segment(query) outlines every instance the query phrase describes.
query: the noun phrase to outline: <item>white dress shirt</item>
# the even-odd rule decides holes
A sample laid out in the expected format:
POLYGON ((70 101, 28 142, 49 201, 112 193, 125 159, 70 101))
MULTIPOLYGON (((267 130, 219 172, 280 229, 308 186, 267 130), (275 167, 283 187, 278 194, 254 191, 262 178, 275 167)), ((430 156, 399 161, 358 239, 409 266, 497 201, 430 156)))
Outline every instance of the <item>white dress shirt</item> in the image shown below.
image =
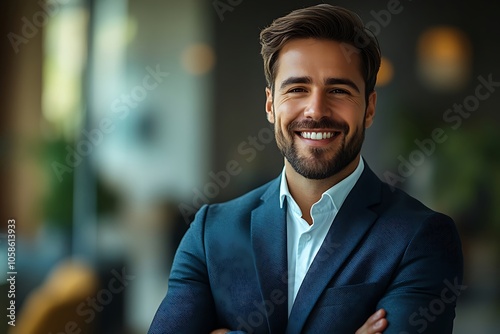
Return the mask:
POLYGON ((340 182, 323 193, 319 201, 313 204, 310 212, 313 222, 311 226, 303 219, 301 210, 289 191, 286 180, 285 169, 283 169, 280 188, 280 206, 282 209, 285 197, 287 201, 287 249, 288 271, 288 313, 289 315, 298 292, 304 278, 313 260, 320 248, 328 232, 333 221, 349 193, 352 189, 359 178, 364 169, 363 159, 361 158, 356 170, 340 182))

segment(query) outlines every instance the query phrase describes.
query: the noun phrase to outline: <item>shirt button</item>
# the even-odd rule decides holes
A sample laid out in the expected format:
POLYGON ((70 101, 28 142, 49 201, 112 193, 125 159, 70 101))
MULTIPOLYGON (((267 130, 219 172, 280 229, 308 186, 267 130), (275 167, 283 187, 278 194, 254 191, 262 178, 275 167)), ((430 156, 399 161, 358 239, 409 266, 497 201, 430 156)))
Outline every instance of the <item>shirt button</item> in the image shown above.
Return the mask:
POLYGON ((310 241, 311 239, 311 235, 309 234, 305 234, 304 237, 306 241, 310 241))

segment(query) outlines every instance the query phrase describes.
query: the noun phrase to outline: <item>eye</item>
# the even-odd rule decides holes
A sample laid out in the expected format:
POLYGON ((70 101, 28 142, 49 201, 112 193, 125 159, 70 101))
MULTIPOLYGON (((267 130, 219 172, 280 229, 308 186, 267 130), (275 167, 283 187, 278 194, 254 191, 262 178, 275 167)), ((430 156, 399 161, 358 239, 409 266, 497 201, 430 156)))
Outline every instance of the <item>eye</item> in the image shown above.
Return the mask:
POLYGON ((350 94, 349 92, 343 89, 337 88, 330 90, 331 93, 336 94, 350 94))
POLYGON ((289 92, 286 93, 299 93, 306 92, 306 90, 304 88, 296 87, 294 88, 293 88, 287 91, 289 92))

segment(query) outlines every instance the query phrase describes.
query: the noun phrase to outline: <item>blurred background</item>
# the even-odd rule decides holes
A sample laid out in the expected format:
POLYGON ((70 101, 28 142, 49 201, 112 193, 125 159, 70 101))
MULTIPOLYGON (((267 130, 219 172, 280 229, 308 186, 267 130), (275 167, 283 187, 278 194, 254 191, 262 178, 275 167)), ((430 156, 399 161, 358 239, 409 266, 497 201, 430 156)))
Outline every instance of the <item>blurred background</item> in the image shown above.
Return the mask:
MULTIPOLYGON (((172 256, 192 216, 202 204, 231 199, 277 176, 283 164, 264 114, 265 84, 258 36, 260 30, 291 10, 315 4, 319 1, 209 0, 77 0, 29 1, 2 1, 0 25, 2 29, 0 85, 1 223, 1 256, 7 264, 7 223, 10 218, 16 221, 16 327, 10 327, 3 316, 0 332, 21 333, 145 333, 166 291, 172 256)), ((498 127, 500 119, 500 29, 496 23, 500 5, 491 1, 350 1, 330 2, 356 11, 379 40, 384 58, 379 76, 377 113, 374 126, 368 130, 362 154, 380 178, 409 192, 427 205, 453 217, 461 234, 465 258, 465 290, 460 298, 454 333, 500 333, 500 137, 498 127)), ((1 299, 8 303, 7 265, 0 273, 1 299)))

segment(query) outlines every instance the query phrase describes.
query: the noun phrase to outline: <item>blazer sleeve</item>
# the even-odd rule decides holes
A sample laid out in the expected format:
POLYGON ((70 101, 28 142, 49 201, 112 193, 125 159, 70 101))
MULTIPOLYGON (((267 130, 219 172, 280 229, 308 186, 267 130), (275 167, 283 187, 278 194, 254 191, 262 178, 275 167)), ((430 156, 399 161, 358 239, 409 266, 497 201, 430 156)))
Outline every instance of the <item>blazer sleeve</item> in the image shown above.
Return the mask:
POLYGON ((384 308, 387 312, 387 318, 389 325, 383 334, 420 333, 435 333, 443 334, 452 333, 456 302, 459 295, 466 287, 462 285, 463 273, 463 257, 460 239, 453 220, 445 215, 434 213, 423 222, 408 245, 396 274, 383 297, 376 308, 384 308))
POLYGON ((167 293, 158 309, 148 332, 149 334, 186 333, 208 333, 216 327, 216 318, 214 302, 209 283, 204 246, 204 232, 205 218, 209 207, 206 205, 199 210, 179 246, 175 255, 170 275, 167 293))

